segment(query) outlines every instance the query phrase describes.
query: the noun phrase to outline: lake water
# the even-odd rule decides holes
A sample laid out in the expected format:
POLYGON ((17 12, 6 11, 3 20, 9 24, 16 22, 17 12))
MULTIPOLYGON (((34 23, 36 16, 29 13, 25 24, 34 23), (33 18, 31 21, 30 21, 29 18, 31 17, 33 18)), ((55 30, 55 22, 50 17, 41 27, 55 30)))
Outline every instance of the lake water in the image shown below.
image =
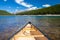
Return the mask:
POLYGON ((37 27, 43 26, 47 26, 46 23, 48 24, 48 20, 47 22, 48 18, 50 19, 51 18, 55 19, 53 18, 57 18, 60 19, 60 16, 0 16, 0 36, 4 36, 4 37, 2 37, 3 39, 5 36, 9 36, 10 34, 8 33, 12 33, 12 34, 17 31, 21 28, 25 26, 24 25, 29 22, 30 22, 36 26, 37 27), (4 35, 4 34, 5 34, 5 35, 4 35))

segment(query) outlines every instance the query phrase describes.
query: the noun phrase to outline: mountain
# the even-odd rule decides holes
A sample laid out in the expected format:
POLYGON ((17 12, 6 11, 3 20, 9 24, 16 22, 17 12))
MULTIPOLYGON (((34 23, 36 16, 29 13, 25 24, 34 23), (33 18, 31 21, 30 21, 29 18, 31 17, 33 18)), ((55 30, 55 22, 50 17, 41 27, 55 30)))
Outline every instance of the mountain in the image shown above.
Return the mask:
POLYGON ((52 14, 60 14, 60 4, 55 5, 50 7, 40 9, 28 11, 17 13, 15 14, 18 15, 41 15, 52 14))
POLYGON ((0 15, 10 15, 12 14, 8 12, 3 10, 0 10, 0 15))

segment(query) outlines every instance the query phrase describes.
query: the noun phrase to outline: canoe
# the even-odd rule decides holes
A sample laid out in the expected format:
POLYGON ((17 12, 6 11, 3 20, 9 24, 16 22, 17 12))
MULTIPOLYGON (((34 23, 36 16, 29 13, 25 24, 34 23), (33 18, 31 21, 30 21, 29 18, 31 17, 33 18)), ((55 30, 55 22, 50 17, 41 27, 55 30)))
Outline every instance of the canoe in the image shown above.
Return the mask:
POLYGON ((23 28, 13 35, 14 36, 9 39, 11 40, 50 40, 41 32, 30 22, 29 22, 23 27, 25 28, 23 28))

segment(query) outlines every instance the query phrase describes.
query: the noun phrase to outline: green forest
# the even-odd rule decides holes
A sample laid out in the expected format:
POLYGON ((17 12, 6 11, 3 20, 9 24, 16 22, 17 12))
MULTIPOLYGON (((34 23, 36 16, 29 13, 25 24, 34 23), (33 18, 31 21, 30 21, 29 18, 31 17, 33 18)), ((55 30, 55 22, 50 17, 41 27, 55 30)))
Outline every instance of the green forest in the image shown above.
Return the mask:
POLYGON ((2 10, 0 10, 0 15, 12 15, 12 14, 6 11, 2 10))

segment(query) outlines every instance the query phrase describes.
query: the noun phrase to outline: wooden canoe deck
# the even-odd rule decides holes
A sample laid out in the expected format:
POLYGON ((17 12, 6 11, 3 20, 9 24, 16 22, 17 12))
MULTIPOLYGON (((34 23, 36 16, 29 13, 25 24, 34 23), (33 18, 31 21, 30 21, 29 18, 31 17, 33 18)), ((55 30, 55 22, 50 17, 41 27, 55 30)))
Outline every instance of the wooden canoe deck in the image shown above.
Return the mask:
POLYGON ((48 40, 48 38, 43 35, 45 34, 43 34, 36 28, 34 28, 36 27, 31 24, 27 24, 23 29, 13 36, 10 40, 48 40))

